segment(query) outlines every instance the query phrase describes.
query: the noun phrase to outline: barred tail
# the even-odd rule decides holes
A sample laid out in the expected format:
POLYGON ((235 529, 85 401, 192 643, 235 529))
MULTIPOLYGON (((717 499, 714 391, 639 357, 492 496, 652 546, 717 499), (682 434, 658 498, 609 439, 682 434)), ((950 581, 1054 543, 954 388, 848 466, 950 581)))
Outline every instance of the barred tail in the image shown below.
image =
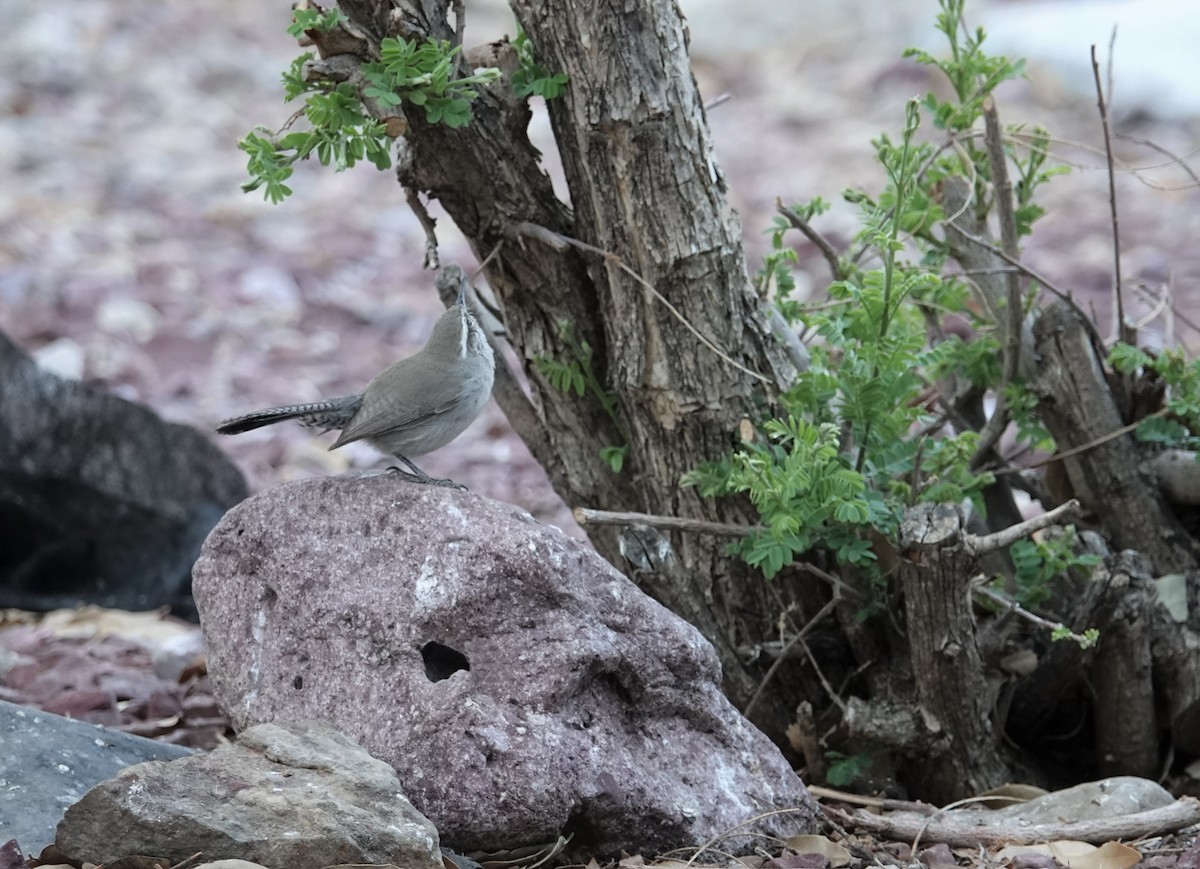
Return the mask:
POLYGON ((350 395, 318 402, 277 407, 260 410, 221 422, 216 429, 218 433, 228 435, 238 434, 265 426, 288 420, 298 420, 301 424, 325 431, 344 428, 362 404, 362 395, 350 395))

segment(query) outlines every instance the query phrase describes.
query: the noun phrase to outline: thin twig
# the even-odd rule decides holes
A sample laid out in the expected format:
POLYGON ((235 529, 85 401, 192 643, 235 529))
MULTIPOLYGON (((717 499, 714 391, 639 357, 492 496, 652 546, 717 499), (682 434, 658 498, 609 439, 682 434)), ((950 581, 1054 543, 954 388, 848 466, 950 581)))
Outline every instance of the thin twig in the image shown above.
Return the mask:
POLYGON ((200 859, 203 855, 202 851, 195 853, 170 867, 170 869, 188 869, 198 863, 200 859))
MULTIPOLYGON (((504 243, 502 238, 493 248, 472 274, 471 279, 472 284, 490 263, 499 253, 504 243)), ((498 305, 483 297, 476 288, 476 301, 494 317, 499 323, 503 323, 504 319, 498 305)), ((495 296, 494 286, 492 291, 495 296)), ((508 339, 507 333, 504 339, 508 339)))
POLYGON ((841 698, 833 687, 828 681, 807 644, 801 635, 797 637, 798 641, 817 677, 830 699, 839 709, 844 717, 848 714, 848 708, 846 702, 841 698))
MULTIPOLYGON (((992 415, 980 432, 977 447, 970 464, 973 470, 983 465, 1009 423, 1009 411, 1004 393, 1005 388, 1015 380, 1018 372, 1021 349, 1022 309, 1019 275, 1010 272, 1005 275, 1007 318, 1002 378, 996 390, 996 405, 992 415)), ((1002 250, 1008 258, 1016 259, 1019 254, 1011 183, 1009 179, 1001 127, 993 97, 989 94, 982 103, 986 129, 985 142, 992 174, 993 194, 1000 230, 1002 250)))
POLYGON ((826 813, 847 827, 867 830, 891 838, 910 839, 923 828, 928 840, 947 843, 952 847, 970 847, 998 842, 1021 844, 1068 839, 1098 843, 1178 830, 1200 821, 1200 800, 1194 797, 1183 797, 1163 807, 1112 818, 1021 826, 1010 824, 979 825, 977 819, 968 814, 966 820, 949 819, 926 825, 920 820, 912 820, 897 815, 885 816, 870 815, 863 812, 846 813, 829 806, 824 807, 826 813))
POLYGON ((928 815, 936 813, 937 807, 927 803, 920 802, 860 795, 829 788, 814 785, 806 784, 806 788, 810 794, 818 799, 834 800, 854 805, 881 809, 885 811, 908 811, 928 815))
POLYGON ((1164 407, 1149 414, 1141 420, 1123 426, 1084 444, 1054 454, 1036 463, 1022 467, 996 471, 996 475, 1002 475, 1034 470, 1065 458, 1089 451, 1111 441, 1133 432, 1138 428, 1145 419, 1165 416, 1171 411, 1164 407))
POLYGON ((777 198, 775 202, 777 212, 786 218, 791 225, 803 233, 819 250, 829 265, 834 282, 841 280, 845 277, 843 266, 840 261, 839 256, 829 241, 794 210, 784 205, 781 199, 777 198))
POLYGON ((614 512, 581 507, 576 507, 572 512, 577 523, 582 526, 591 525, 644 525, 649 527, 673 529, 682 531, 728 537, 746 537, 755 532, 763 530, 763 526, 744 526, 679 517, 662 516, 632 512, 614 512))
POLYGON ((489 253, 479 265, 473 274, 472 279, 477 278, 499 253, 504 244, 504 239, 500 239, 489 253))
POLYGON ((1139 171, 1156 168, 1164 168, 1168 166, 1179 166, 1192 179, 1194 186, 1200 187, 1200 176, 1185 162, 1187 158, 1195 155, 1199 150, 1194 150, 1184 157, 1177 156, 1172 152, 1148 139, 1144 139, 1117 133, 1114 138, 1150 148, 1170 158, 1170 162, 1158 165, 1129 170, 1132 174, 1137 175, 1139 171))
POLYGON ((306 108, 301 108, 294 112, 285 122, 274 135, 276 138, 280 136, 285 132, 290 129, 299 118, 304 117, 306 112, 306 108))
POLYGON ((440 266, 436 233, 436 220, 431 217, 415 189, 404 187, 404 193, 410 207, 417 218, 424 231, 426 242, 423 264, 423 268, 436 271, 440 266))
POLYGON ((769 667, 743 711, 743 716, 749 719, 762 697, 767 686, 788 657, 788 653, 795 645, 803 643, 803 638, 823 619, 832 612, 841 601, 840 595, 836 594, 792 637, 788 640, 781 653, 769 667))
POLYGON ((964 550, 971 555, 979 556, 1008 547, 1013 543, 1049 526, 1056 524, 1061 520, 1078 518, 1081 513, 1079 501, 1073 498, 1041 515, 985 536, 965 535, 963 541, 964 550))
MULTIPOLYGON (((1200 180, 1184 162, 1200 153, 1200 148, 1193 149, 1180 157, 1148 141, 1115 134, 1114 138, 1123 139, 1150 147, 1171 158, 1168 162, 1132 166, 1114 156, 1113 161, 1118 172, 1131 175, 1141 183, 1150 188, 1167 192, 1193 189, 1200 184, 1200 180), (1167 185, 1142 176, 1146 173, 1178 164, 1197 182, 1189 185, 1167 185)), ((1015 143, 1019 143, 1030 151, 1050 157, 1065 166, 1082 171, 1096 171, 1106 167, 1091 165, 1066 159, 1048 148, 1035 146, 1027 141, 1032 135, 1013 132, 1006 138, 1015 143)), ((1048 141, 1060 146, 1067 147, 1103 157, 1103 150, 1085 143, 1059 137, 1048 137, 1048 141)), ((978 133, 967 133, 963 136, 969 137, 978 133)))
POLYGON ((860 600, 864 597, 863 593, 832 574, 808 562, 793 563, 797 569, 814 576, 828 584, 844 597, 860 600))
POLYGON ((607 262, 612 263, 642 286, 658 301, 665 306, 672 315, 705 346, 721 359, 732 367, 764 383, 773 384, 771 379, 737 362, 689 322, 676 307, 668 300, 647 280, 626 264, 619 255, 530 222, 523 222, 517 225, 517 231, 524 236, 542 241, 557 249, 561 249, 565 246, 571 246, 601 257, 607 262))
POLYGON ((1062 289, 1054 282, 1014 257, 1010 257, 1006 252, 997 248, 988 240, 967 231, 959 227, 955 227, 961 237, 972 243, 985 248, 1010 265, 1068 304, 1084 320, 1084 327, 1099 347, 1104 345, 1089 315, 1081 309, 1070 293, 1062 289))
POLYGON ((704 104, 704 109, 706 112, 723 104, 731 100, 732 98, 732 94, 727 92, 721 94, 704 104))
MULTIPOLYGON (((1016 601, 991 589, 984 587, 974 588, 974 593, 1002 606, 1009 611, 1029 622, 1053 632, 1067 627, 1063 623, 1050 620, 1036 614, 1026 609, 1016 601)), ((1070 638, 1080 641, 1083 637, 1070 630, 1070 638)))
MULTIPOLYGON (((466 22, 466 17, 465 0, 450 0, 455 14, 455 39, 454 46, 460 49, 464 49, 463 42, 463 38, 466 22)), ((461 60, 463 54, 460 52, 460 59, 464 64, 466 60, 461 60)))
MULTIPOLYGON (((1113 239, 1113 287, 1117 324, 1115 335, 1117 340, 1130 340, 1132 336, 1127 335, 1127 330, 1123 299, 1120 254, 1120 239, 1114 167, 1108 109, 1100 76, 1100 69, 1096 54, 1096 47, 1093 43, 1091 47, 1091 61, 1098 102, 1098 108, 1104 136, 1109 192, 1110 215, 1113 239)), ((1112 37, 1115 41, 1115 28, 1112 37)))

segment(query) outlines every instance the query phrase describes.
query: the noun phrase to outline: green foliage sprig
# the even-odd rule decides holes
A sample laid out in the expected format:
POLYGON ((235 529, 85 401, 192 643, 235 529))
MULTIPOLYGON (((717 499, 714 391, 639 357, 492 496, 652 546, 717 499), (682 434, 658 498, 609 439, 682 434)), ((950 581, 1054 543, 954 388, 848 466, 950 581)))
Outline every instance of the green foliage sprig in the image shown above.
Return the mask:
POLYGON ((471 101, 478 97, 478 86, 491 84, 501 77, 498 69, 488 68, 460 78, 454 78, 455 61, 461 47, 451 45, 448 41, 429 39, 422 43, 402 39, 386 38, 381 41, 381 61, 362 65, 363 76, 370 83, 363 94, 390 108, 406 103, 423 107, 428 123, 442 123, 452 128, 463 127, 471 121, 471 101))
POLYGON ((1166 350, 1155 356, 1124 342, 1117 342, 1110 351, 1108 362, 1119 373, 1132 376, 1144 371, 1156 374, 1167 388, 1166 402, 1162 410, 1141 420, 1135 435, 1142 441, 1160 444, 1166 447, 1187 450, 1200 450, 1200 359, 1187 360, 1180 350, 1166 350))
MULTIPOLYGON (((905 55, 937 68, 950 79, 955 96, 945 101, 933 95, 907 103, 900 136, 881 135, 872 144, 888 181, 878 196, 848 190, 843 197, 860 210, 861 228, 855 239, 856 253, 839 256, 826 301, 808 307, 790 298, 796 254, 786 239, 793 223, 780 219, 770 228, 772 247, 756 279, 761 293, 773 292, 785 317, 805 331, 812 364, 779 399, 774 417, 757 423, 765 436, 743 444, 723 461, 705 464, 683 478, 710 497, 743 492, 760 513, 763 529, 735 546, 742 556, 769 576, 817 545, 844 566, 875 583, 881 579, 872 540, 895 538, 904 509, 918 502, 970 502, 981 515, 985 510, 983 492, 995 478, 970 466, 980 439, 972 430, 947 431, 951 415, 936 402, 940 383, 950 381, 984 390, 998 387, 1002 377, 997 326, 974 306, 972 290, 962 278, 940 274, 952 252, 943 232, 942 188, 952 175, 974 184, 976 217, 983 219, 991 209, 990 164, 978 133, 985 101, 998 84, 1021 74, 1023 64, 986 53, 984 31, 963 32, 963 0, 941 0, 938 25, 950 45, 948 58, 913 49, 905 55), (971 342, 943 332, 940 325, 951 315, 974 331, 971 342), (949 137, 945 144, 927 141, 917 136, 923 117, 949 137)), ((1041 185, 1061 170, 1046 165, 1048 134, 1037 128, 1031 135, 1013 127, 1009 140, 1027 147, 1013 150, 1018 230, 1025 235, 1042 213, 1035 197, 1041 185)), ((1052 443, 1033 412, 1035 398, 1019 383, 1006 384, 1021 438, 1041 448, 1052 443)), ((806 223, 820 216, 827 204, 818 199, 791 208, 806 223)))
MULTIPOLYGON (((261 127, 247 134, 237 145, 248 155, 247 171, 250 177, 241 186, 245 193, 264 187, 264 198, 276 205, 294 191, 285 183, 291 176, 296 162, 315 155, 321 164, 343 171, 366 159, 382 170, 391 166, 390 143, 383 123, 367 115, 355 88, 350 83, 330 84, 326 91, 311 93, 302 113, 312 127, 308 130, 286 132, 279 136, 261 127)), ((290 90, 299 87, 294 63, 291 83, 285 75, 285 86, 290 90)), ((306 55, 296 61, 301 64, 312 55, 306 55)))
POLYGON ((288 34, 297 39, 301 38, 308 31, 330 32, 349 19, 337 8, 334 7, 326 10, 303 8, 293 8, 293 20, 287 29, 288 34))
MULTIPOLYGON (((296 58, 283 76, 284 97, 288 102, 306 94, 305 105, 277 134, 258 126, 237 144, 248 155, 247 170, 249 177, 241 186, 247 192, 262 188, 266 199, 277 204, 293 192, 287 183, 297 162, 315 155, 319 162, 340 172, 366 159, 381 170, 391 167, 391 137, 386 126, 364 103, 364 98, 385 111, 406 105, 421 107, 428 123, 441 123, 453 128, 465 126, 471 119, 471 101, 477 97, 479 87, 497 81, 501 74, 497 68, 484 69, 463 77, 455 77, 455 60, 461 48, 444 41, 428 39, 423 42, 386 38, 380 43, 381 60, 360 66, 365 85, 361 90, 353 83, 311 79, 305 72, 305 65, 314 58, 311 52, 296 58), (290 130, 301 117, 307 121, 308 129, 290 130)), ((330 31, 347 19, 337 10, 295 9, 288 32, 295 36, 311 30, 330 31)))
POLYGON ((542 356, 534 357, 535 369, 556 389, 582 397, 589 394, 596 399, 617 430, 623 435, 626 444, 604 446, 600 451, 600 457, 617 474, 622 470, 629 451, 627 431, 619 415, 616 394, 602 385, 596 377, 592 363, 593 351, 589 343, 575 335, 570 323, 564 321, 559 324, 559 336, 570 352, 571 357, 565 362, 542 356))
POLYGON ((827 750, 825 754, 825 759, 829 764, 826 774, 826 780, 829 785, 839 788, 845 788, 851 786, 857 778, 869 770, 873 762, 871 757, 864 753, 849 755, 833 750, 827 750))
POLYGON ((520 67, 513 73, 511 82, 516 96, 523 98, 536 94, 548 100, 560 96, 565 90, 569 77, 567 73, 550 73, 536 61, 531 44, 525 32, 518 23, 516 34, 512 42, 520 67))
POLYGON ((1104 560, 1097 554, 1077 553, 1077 536, 1074 526, 1067 526, 1061 534, 1044 536, 1038 539, 1024 539, 1014 542, 1009 549, 1015 571, 1014 578, 1018 602, 1025 606, 1035 606, 1048 600, 1052 594, 1051 584, 1061 573, 1078 568, 1085 568, 1089 571, 1104 560))

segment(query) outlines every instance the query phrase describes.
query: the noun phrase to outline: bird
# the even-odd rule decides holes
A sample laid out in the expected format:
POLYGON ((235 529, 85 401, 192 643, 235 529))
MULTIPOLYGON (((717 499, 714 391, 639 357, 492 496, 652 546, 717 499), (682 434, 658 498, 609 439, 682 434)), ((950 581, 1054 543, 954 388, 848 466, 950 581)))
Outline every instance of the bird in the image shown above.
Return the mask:
POLYGON ((398 459, 409 471, 393 468, 416 482, 444 486, 458 486, 451 480, 431 478, 411 461, 448 444, 464 431, 478 416, 491 394, 495 368, 494 354, 483 328, 467 305, 468 281, 459 269, 447 266, 458 271, 459 285, 455 302, 439 317, 423 349, 393 364, 369 382, 362 392, 307 403, 286 405, 254 411, 219 423, 215 431, 224 435, 233 435, 291 419, 323 432, 341 430, 331 450, 362 439, 384 455, 398 459))

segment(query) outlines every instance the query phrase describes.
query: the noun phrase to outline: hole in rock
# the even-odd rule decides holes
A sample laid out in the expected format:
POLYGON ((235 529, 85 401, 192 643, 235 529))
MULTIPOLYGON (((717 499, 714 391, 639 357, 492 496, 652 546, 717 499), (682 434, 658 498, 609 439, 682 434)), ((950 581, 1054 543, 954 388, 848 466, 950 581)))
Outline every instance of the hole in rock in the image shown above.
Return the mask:
POLYGON ((430 641, 420 648, 424 663, 425 673, 428 679, 433 682, 441 681, 461 670, 470 671, 470 662, 464 654, 450 647, 435 641, 430 641))

